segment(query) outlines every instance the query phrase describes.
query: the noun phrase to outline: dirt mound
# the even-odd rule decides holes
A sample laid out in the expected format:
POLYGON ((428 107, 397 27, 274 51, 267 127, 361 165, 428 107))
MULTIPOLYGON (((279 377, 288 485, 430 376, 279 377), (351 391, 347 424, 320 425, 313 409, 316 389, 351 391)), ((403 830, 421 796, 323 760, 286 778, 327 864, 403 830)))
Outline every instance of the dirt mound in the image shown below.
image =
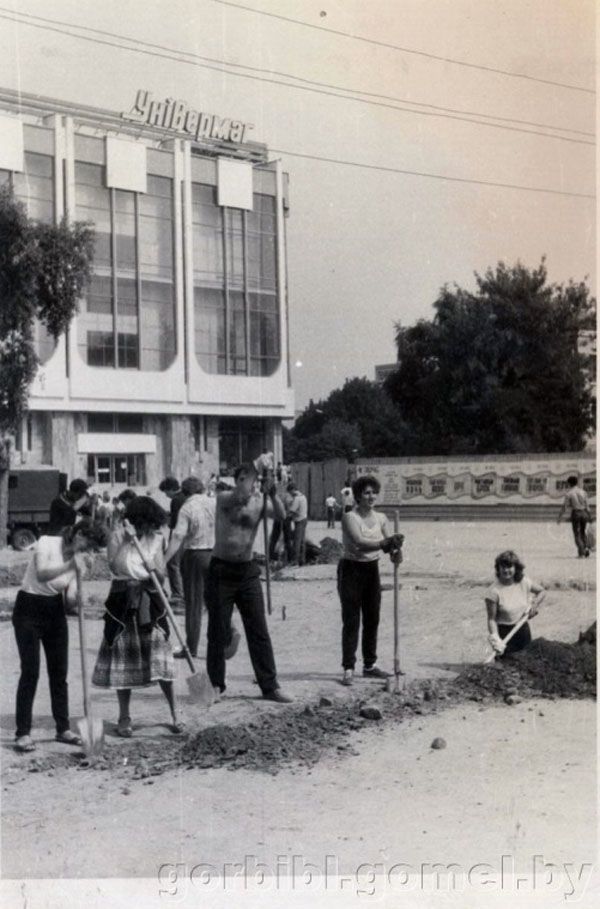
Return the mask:
POLYGON ((469 666, 454 680, 415 680, 405 685, 398 694, 379 690, 367 701, 358 699, 348 702, 326 702, 264 715, 249 723, 236 725, 216 724, 181 739, 172 739, 160 744, 135 739, 106 747, 100 758, 91 765, 82 760, 82 755, 51 755, 30 760, 27 765, 19 764, 19 772, 53 772, 67 768, 107 770, 118 780, 142 780, 151 785, 153 777, 174 769, 203 769, 224 767, 274 773, 288 765, 313 766, 325 752, 355 753, 348 736, 359 729, 384 729, 384 723, 374 721, 376 715, 384 721, 399 723, 411 718, 458 706, 468 700, 489 703, 499 699, 514 704, 527 697, 552 697, 583 698, 594 697, 596 692, 596 647, 586 639, 574 645, 540 638, 512 658, 491 664, 469 666))
POLYGON ((463 671, 452 684, 451 688, 469 695, 476 693, 499 698, 512 693, 529 696, 596 697, 596 647, 585 639, 575 644, 569 644, 540 638, 533 641, 528 647, 506 659, 489 665, 472 666, 463 671))
POLYGON ((341 742, 350 732, 363 726, 365 722, 358 714, 355 706, 339 705, 325 708, 307 706, 302 712, 290 712, 285 715, 266 716, 245 726, 233 726, 217 725, 201 731, 188 741, 181 750, 180 759, 183 766, 204 768, 226 766, 230 769, 241 768, 271 772, 285 764, 298 763, 309 766, 317 762, 324 750, 336 746, 339 751, 349 751, 350 746, 341 742))
POLYGON ((342 556, 343 548, 342 544, 334 538, 326 537, 321 540, 319 545, 320 551, 317 561, 318 563, 323 564, 337 563, 342 556))

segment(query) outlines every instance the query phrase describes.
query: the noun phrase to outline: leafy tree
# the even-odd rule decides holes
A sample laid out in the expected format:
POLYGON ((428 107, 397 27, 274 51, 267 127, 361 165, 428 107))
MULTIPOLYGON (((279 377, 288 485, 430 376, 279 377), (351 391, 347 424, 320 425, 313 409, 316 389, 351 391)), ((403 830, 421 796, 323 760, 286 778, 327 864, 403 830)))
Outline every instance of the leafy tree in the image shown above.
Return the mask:
POLYGON ((292 433, 288 436, 284 451, 285 462, 304 461, 317 461, 338 458, 352 459, 360 450, 362 442, 360 431, 357 426, 338 419, 332 419, 325 423, 321 431, 302 438, 296 438, 292 433))
POLYGON ((77 302, 90 278, 93 255, 94 237, 92 227, 82 223, 53 225, 35 222, 28 218, 24 206, 15 198, 11 187, 0 187, 0 547, 6 543, 8 470, 10 466, 10 438, 16 431, 27 408, 28 388, 35 375, 39 361, 35 351, 33 337, 35 320, 39 319, 55 339, 64 332, 77 310, 77 302))
POLYGON ((501 262, 494 270, 488 269, 483 276, 476 274, 476 291, 472 293, 458 287, 443 287, 434 305, 435 315, 431 321, 422 320, 412 327, 395 326, 399 366, 384 385, 410 427, 415 454, 559 452, 581 450, 594 422, 594 399, 586 373, 590 365, 578 350, 579 332, 595 327, 595 303, 585 283, 548 284, 544 259, 536 269, 530 270, 520 264, 510 267, 501 262))
POLYGON ((311 400, 304 412, 300 414, 289 437, 286 452, 286 460, 319 460, 335 457, 351 457, 358 452, 362 456, 392 456, 404 453, 409 442, 410 433, 398 409, 380 385, 363 377, 348 379, 342 388, 332 391, 328 398, 317 403, 311 400))

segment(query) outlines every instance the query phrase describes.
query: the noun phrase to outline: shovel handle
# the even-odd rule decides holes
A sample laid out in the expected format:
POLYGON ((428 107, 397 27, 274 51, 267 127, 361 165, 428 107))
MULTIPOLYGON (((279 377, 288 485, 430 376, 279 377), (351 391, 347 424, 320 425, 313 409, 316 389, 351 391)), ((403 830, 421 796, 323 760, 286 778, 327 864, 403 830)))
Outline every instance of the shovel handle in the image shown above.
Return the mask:
MULTIPOLYGON (((399 683, 399 677, 401 673, 399 651, 399 566, 397 562, 394 562, 393 569, 393 600, 394 622, 394 673, 397 687, 399 683)), ((399 529, 399 518, 398 511, 394 510, 394 533, 398 535, 399 529)))
MULTIPOLYGON (((502 643, 506 645, 529 619, 530 615, 529 608, 523 614, 507 635, 502 639, 502 643)), ((496 651, 490 657, 486 658, 485 663, 492 663, 496 657, 496 651)))
POLYGON ((267 515, 268 495, 266 491, 266 485, 267 475, 265 471, 263 475, 263 481, 265 488, 263 495, 263 529, 264 541, 265 563, 266 592, 267 602, 267 611, 268 615, 272 615, 271 580, 270 572, 269 551, 268 519, 267 515))
POLYGON ((196 672, 192 657, 179 629, 171 606, 155 571, 151 568, 141 547, 138 537, 135 534, 132 539, 145 568, 148 573, 163 606, 172 625, 181 647, 192 673, 196 672))
POLYGON ((77 571, 76 578, 76 597, 80 645, 81 667, 84 708, 84 714, 87 720, 90 716, 90 699, 88 679, 87 664, 86 642, 84 608, 82 590, 82 583, 80 574, 77 571))

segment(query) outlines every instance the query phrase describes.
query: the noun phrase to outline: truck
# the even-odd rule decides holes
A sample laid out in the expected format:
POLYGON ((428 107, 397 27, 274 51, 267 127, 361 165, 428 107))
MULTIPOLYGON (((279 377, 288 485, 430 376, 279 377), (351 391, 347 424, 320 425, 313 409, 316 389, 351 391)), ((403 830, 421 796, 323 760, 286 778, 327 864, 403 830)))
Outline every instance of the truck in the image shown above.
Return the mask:
POLYGON ((29 548, 48 527, 51 501, 66 489, 67 475, 52 467, 41 467, 34 469, 17 469, 9 471, 8 492, 8 539, 13 548, 20 551, 29 548))

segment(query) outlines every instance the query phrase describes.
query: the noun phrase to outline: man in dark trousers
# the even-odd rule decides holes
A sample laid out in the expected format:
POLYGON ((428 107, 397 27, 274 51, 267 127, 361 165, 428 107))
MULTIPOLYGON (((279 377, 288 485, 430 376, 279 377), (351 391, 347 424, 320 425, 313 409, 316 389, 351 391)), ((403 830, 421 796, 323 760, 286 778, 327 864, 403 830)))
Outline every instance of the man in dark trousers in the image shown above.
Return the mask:
POLYGON ((574 540, 579 558, 589 557, 590 549, 588 545, 586 529, 591 519, 587 494, 579 485, 577 476, 573 475, 568 477, 567 482, 569 488, 564 498, 557 524, 561 521, 567 512, 570 512, 570 516, 574 540))
MULTIPOLYGON (((256 678, 264 698, 280 703, 288 703, 292 700, 282 692, 278 682, 272 645, 267 625, 258 564, 253 559, 253 546, 263 515, 264 497, 256 488, 257 472, 254 464, 242 464, 234 471, 235 486, 233 490, 220 492, 217 496, 215 534, 215 545, 209 567, 206 591, 208 615, 207 673, 217 692, 225 691, 225 653, 230 637, 232 609, 237 606, 243 622, 249 652, 256 678)), ((268 513, 280 520, 284 520, 285 512, 274 483, 267 479, 268 513)))

